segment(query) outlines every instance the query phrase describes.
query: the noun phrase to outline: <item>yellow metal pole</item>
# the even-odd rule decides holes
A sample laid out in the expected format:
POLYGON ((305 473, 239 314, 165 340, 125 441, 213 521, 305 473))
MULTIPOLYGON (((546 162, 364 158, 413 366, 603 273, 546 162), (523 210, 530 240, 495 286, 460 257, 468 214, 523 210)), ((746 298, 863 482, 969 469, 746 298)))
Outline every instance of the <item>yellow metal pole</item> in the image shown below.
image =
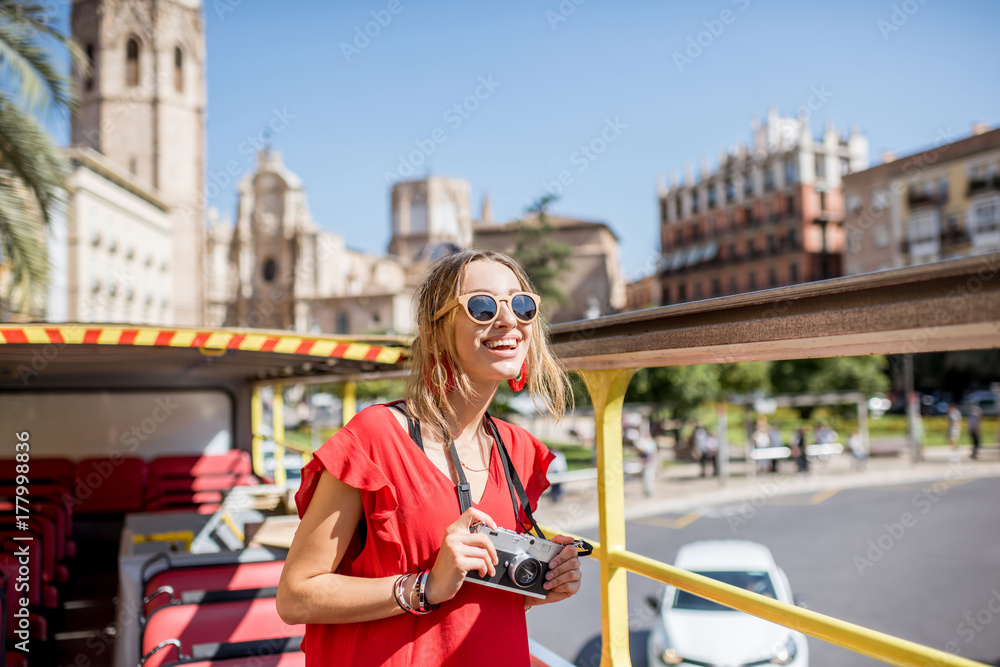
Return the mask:
POLYGON ((272 421, 275 444, 274 459, 275 466, 274 473, 274 481, 276 485, 283 486, 286 484, 286 472, 283 461, 285 450, 284 444, 285 438, 285 433, 283 417, 283 388, 275 385, 272 406, 272 421))
POLYGON ((348 381, 343 384, 342 413, 342 417, 343 425, 346 425, 350 419, 354 417, 356 413, 356 382, 352 381, 348 381))
POLYGON ((251 454, 254 473, 259 477, 265 477, 265 472, 263 462, 263 454, 261 450, 261 444, 262 440, 261 429, 263 411, 259 385, 254 385, 251 400, 251 415, 252 445, 251 454))
POLYGON ((598 502, 600 525, 599 531, 603 554, 601 560, 602 616, 602 648, 601 667, 630 667, 628 609, 626 579, 627 570, 613 563, 610 555, 625 549, 624 486, 622 443, 622 409, 625 393, 635 369, 577 371, 586 385, 594 407, 597 465, 598 502))

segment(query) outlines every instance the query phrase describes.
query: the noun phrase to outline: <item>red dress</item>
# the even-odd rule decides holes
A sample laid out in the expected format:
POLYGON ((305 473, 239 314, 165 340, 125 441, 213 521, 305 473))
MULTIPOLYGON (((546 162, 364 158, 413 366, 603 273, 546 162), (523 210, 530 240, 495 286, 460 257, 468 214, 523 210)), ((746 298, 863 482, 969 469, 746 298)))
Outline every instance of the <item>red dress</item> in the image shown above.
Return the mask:
MULTIPOLYGON (((446 528, 461 515, 455 484, 432 463, 411 439, 387 406, 377 405, 362 410, 349 423, 314 453, 314 458, 303 468, 301 488, 295 497, 300 518, 305 513, 323 469, 361 492, 367 536, 362 550, 357 532, 336 572, 343 575, 377 578, 419 571, 433 566, 446 528)), ((303 644, 307 667, 354 665, 433 666, 438 665, 517 666, 530 664, 523 595, 466 582, 456 596, 428 615, 404 614, 365 623, 307 624, 303 644)), ((549 485, 545 475, 553 454, 526 430, 495 419, 499 431, 534 509, 541 494, 549 485)), ((481 501, 473 505, 492 517, 499 526, 523 532, 516 519, 495 444, 491 453, 489 477, 481 501)))

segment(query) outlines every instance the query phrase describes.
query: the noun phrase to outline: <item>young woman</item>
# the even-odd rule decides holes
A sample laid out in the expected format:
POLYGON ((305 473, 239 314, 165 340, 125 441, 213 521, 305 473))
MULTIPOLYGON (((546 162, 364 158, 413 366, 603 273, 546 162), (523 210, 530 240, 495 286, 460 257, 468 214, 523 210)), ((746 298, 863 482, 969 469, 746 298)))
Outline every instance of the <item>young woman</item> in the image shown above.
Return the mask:
MULTIPOLYGON (((418 335, 412 347, 413 371, 407 384, 405 404, 373 406, 363 410, 321 448, 303 471, 301 489, 296 497, 301 522, 288 555, 277 594, 278 612, 287 624, 307 624, 303 645, 308 665, 529 665, 525 612, 533 605, 555 602, 573 596, 580 587, 580 562, 571 537, 548 537, 565 546, 550 563, 545 600, 465 581, 467 572, 493 576, 498 566, 497 551, 485 535, 469 531, 475 521, 523 533, 524 515, 516 516, 496 443, 485 414, 501 381, 515 389, 526 387, 538 407, 561 418, 568 385, 551 353, 538 316, 539 300, 521 267, 501 253, 466 250, 437 261, 416 296, 418 335), (453 441, 459 464, 470 487, 472 506, 462 513, 456 488, 459 477, 448 447, 453 441), (417 421, 415 437, 410 437, 407 416, 417 421)), ((496 428, 533 508, 548 484, 545 474, 553 457, 541 442, 519 427, 496 420, 496 428)))

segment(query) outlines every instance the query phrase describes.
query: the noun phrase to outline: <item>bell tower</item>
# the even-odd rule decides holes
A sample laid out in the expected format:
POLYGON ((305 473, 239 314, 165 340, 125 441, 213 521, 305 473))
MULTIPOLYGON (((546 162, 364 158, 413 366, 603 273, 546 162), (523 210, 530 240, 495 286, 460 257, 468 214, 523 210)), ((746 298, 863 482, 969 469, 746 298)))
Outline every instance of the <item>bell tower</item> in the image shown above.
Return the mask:
POLYGON ((206 102, 204 22, 201 0, 74 0, 71 19, 72 35, 83 48, 92 66, 89 76, 74 76, 79 89, 80 109, 71 122, 71 144, 89 146, 152 187, 172 206, 171 219, 174 254, 171 263, 174 324, 199 325, 205 320, 203 291, 205 131, 205 106, 206 102))

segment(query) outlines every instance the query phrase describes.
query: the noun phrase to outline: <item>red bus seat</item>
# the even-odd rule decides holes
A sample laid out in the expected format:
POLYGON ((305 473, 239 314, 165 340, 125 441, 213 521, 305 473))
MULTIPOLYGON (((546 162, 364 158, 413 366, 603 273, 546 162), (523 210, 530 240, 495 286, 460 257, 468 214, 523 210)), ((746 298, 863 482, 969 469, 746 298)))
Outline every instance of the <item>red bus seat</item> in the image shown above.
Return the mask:
POLYGON ((158 572, 145 584, 144 597, 150 598, 144 609, 144 615, 148 617, 154 610, 169 605, 171 598, 178 601, 185 591, 205 590, 209 591, 232 590, 241 590, 272 587, 277 586, 284 564, 284 560, 278 560, 225 565, 171 569, 158 572), (166 586, 170 587, 171 593, 166 592, 153 596, 155 592, 166 586))
MULTIPOLYGON (((173 639, 180 641, 181 653, 189 655, 195 646, 203 644, 240 642, 303 636, 305 625, 286 625, 277 614, 274 597, 200 605, 176 605, 161 607, 150 615, 142 631, 141 650, 143 657, 164 641, 173 639)), ((160 667, 179 658, 177 647, 170 646, 151 655, 143 667, 160 667)))
POLYGON ((224 454, 217 455, 167 456, 155 458, 150 464, 150 477, 154 479, 172 477, 197 477, 217 475, 232 475, 241 476, 250 475, 253 470, 249 453, 238 450, 230 450, 224 454))
MULTIPOLYGON (((45 483, 54 484, 67 490, 72 489, 75 479, 76 466, 70 459, 61 458, 32 457, 30 461, 30 471, 29 476, 32 486, 39 483, 45 483)), ((12 459, 1 459, 0 464, 0 480, 7 484, 16 480, 16 461, 12 459)))
POLYGON ((81 514, 108 513, 126 513, 142 510, 143 490, 147 480, 147 463, 141 459, 132 457, 117 458, 103 457, 82 459, 77 465, 75 494, 77 502, 76 511, 81 514))

